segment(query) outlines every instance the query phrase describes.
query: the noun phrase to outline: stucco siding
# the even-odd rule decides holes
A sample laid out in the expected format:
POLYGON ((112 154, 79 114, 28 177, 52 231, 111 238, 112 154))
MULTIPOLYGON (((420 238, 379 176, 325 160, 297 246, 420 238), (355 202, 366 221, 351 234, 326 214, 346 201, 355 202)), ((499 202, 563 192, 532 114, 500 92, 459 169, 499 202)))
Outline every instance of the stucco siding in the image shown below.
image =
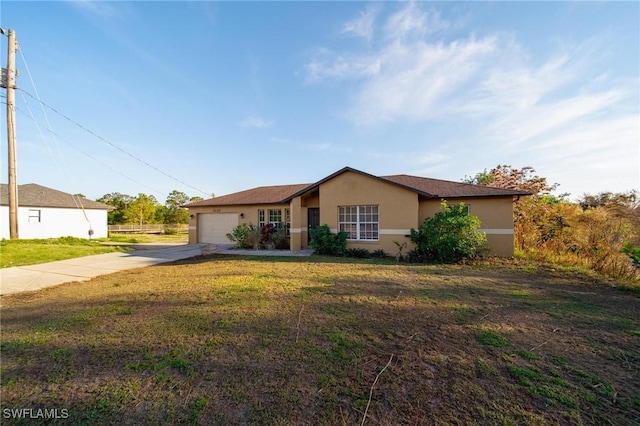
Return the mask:
POLYGON ((326 224, 334 232, 339 231, 339 207, 368 207, 342 210, 344 224, 343 228, 350 231, 353 239, 347 241, 347 248, 365 248, 371 251, 381 249, 391 256, 399 252, 396 243, 407 243, 405 252, 412 249, 413 245, 407 236, 412 228, 418 228, 427 217, 432 217, 441 210, 441 199, 429 198, 429 194, 448 194, 456 196, 446 199, 451 204, 462 202, 468 205, 471 213, 479 217, 481 221, 481 231, 487 235, 491 250, 490 255, 513 256, 513 196, 529 195, 527 193, 404 175, 377 177, 347 167, 313 184, 286 185, 259 187, 190 205, 189 243, 198 243, 198 215, 206 213, 237 214, 239 222, 258 224, 258 209, 265 209, 265 222, 269 222, 268 213, 270 209, 281 209, 284 222, 284 209, 290 209, 290 244, 292 251, 308 247, 310 209, 315 208, 319 209, 319 224, 326 224))
MULTIPOLYGON (((84 212, 80 209, 52 208, 26 207, 18 207, 18 234, 20 239, 38 239, 55 238, 69 236, 81 238, 89 238, 89 229, 93 230, 92 238, 104 238, 108 236, 107 211, 103 210, 85 209, 84 212)), ((0 232, 0 238, 9 239, 9 210, 8 206, 1 206, 0 211, 0 222, 2 226, 0 232)))
POLYGON ((244 223, 258 225, 258 210, 261 209, 265 210, 265 219, 268 223, 268 209, 278 209, 282 211, 282 218, 284 222, 284 209, 290 208, 289 204, 257 204, 255 205, 216 206, 193 207, 189 209, 189 244, 199 243, 197 226, 198 220, 197 214, 224 213, 222 214, 234 213, 238 215, 238 224, 244 223))
POLYGON ((333 230, 338 230, 338 206, 360 206, 373 205, 378 206, 379 226, 379 239, 375 241, 347 241, 347 247, 352 248, 358 247, 370 250, 383 249, 388 255, 393 255, 398 251, 394 241, 403 242, 408 240, 404 231, 416 226, 418 219, 418 195, 414 192, 359 173, 346 172, 320 185, 320 224, 327 224, 333 230))
MULTIPOLYGON (((469 206, 469 212, 479 218, 481 222, 480 231, 486 233, 488 242, 490 247, 490 255, 508 257, 513 256, 513 203, 511 197, 483 197, 481 198, 452 198, 446 200, 449 205, 457 204, 461 202, 469 206)), ((441 211, 441 200, 424 200, 420 202, 419 215, 419 224, 422 224, 426 218, 433 217, 436 213, 441 211)))

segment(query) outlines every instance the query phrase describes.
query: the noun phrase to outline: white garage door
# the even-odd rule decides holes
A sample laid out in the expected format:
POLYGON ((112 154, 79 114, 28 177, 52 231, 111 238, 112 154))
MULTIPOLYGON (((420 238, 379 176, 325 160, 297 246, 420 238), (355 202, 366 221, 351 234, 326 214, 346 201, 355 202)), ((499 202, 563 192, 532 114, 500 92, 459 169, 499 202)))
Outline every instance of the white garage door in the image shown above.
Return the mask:
POLYGON ((238 225, 238 214, 234 213, 207 213, 198 215, 198 241, 202 243, 225 244, 229 244, 231 243, 226 236, 226 234, 231 232, 234 227, 238 225))

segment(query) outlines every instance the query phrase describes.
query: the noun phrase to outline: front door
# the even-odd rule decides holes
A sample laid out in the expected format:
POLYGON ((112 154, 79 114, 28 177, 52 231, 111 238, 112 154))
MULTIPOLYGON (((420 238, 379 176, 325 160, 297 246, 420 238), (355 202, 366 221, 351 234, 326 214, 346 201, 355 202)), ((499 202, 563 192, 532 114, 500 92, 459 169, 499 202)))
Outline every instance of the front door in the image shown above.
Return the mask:
POLYGON ((307 209, 308 213, 308 240, 307 244, 309 245, 311 240, 311 230, 316 228, 316 227, 320 225, 320 221, 319 208, 309 208, 307 209))

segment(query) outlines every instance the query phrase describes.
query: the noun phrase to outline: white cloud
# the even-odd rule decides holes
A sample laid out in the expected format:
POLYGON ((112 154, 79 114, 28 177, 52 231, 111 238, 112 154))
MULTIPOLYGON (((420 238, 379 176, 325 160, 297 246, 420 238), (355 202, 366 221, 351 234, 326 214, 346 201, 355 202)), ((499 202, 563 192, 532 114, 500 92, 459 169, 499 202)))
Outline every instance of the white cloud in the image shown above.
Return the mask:
POLYGON ((595 35, 579 44, 556 43, 557 50, 532 52, 519 42, 515 33, 493 32, 436 39, 436 33, 453 28, 460 30, 457 22, 449 22, 441 18, 437 11, 428 10, 419 3, 407 3, 385 20, 379 13, 370 34, 382 36, 367 51, 318 49, 307 67, 308 80, 319 85, 325 80, 348 81, 350 98, 341 113, 356 126, 384 129, 386 134, 396 128, 402 135, 411 135, 413 130, 431 127, 437 132, 443 123, 455 128, 453 134, 438 139, 456 141, 452 145, 424 153, 403 151, 404 159, 383 147, 373 151, 370 158, 381 158, 427 174, 444 171, 456 162, 472 168, 480 161, 495 162, 478 167, 491 167, 502 161, 518 167, 532 165, 541 173, 548 172, 550 182, 560 182, 562 191, 577 192, 574 188, 587 186, 594 192, 623 187, 639 188, 640 124, 638 113, 638 78, 623 82, 610 73, 616 68, 599 61, 608 46, 606 36, 595 35), (475 149, 473 159, 468 155, 470 149, 475 149))
POLYGON ((380 52, 376 59, 379 64, 379 72, 374 75, 363 83, 348 114, 356 123, 366 125, 384 121, 394 121, 398 119, 407 119, 411 121, 419 121, 432 118, 441 114, 443 104, 447 103, 449 97, 476 76, 479 69, 489 61, 497 47, 495 38, 488 38, 477 40, 472 38, 447 44, 443 43, 433 44, 418 42, 409 45, 393 43, 380 52))
POLYGON ((128 6, 120 2, 115 6, 108 2, 89 0, 73 0, 66 3, 82 12, 102 19, 112 19, 120 17, 125 13, 125 14, 129 12, 128 6))
POLYGON ((636 115, 621 115, 623 116, 593 120, 585 119, 578 125, 567 128, 539 141, 528 148, 523 149, 523 155, 538 158, 540 167, 553 176, 550 180, 560 182, 559 192, 570 192, 573 198, 579 197, 583 192, 594 193, 612 190, 621 191, 640 188, 640 170, 639 166, 640 150, 640 117, 636 115))
POLYGON ((258 116, 248 116, 239 121, 239 126, 246 128, 257 128, 259 129, 272 127, 274 124, 272 120, 268 120, 262 117, 258 116))
POLYGON ((413 37, 421 38, 428 34, 431 34, 442 30, 448 28, 450 24, 446 21, 441 19, 439 12, 434 9, 427 11, 423 10, 419 3, 411 2, 404 7, 389 17, 384 27, 384 31, 387 38, 398 40, 402 40, 413 37))
POLYGON ((377 4, 368 6, 366 10, 360 12, 359 16, 344 24, 340 33, 357 37, 361 37, 370 40, 373 36, 375 19, 380 9, 380 8, 377 4))
POLYGON ((331 78, 343 79, 348 78, 357 78, 373 76, 379 73, 381 64, 379 58, 374 56, 358 55, 353 55, 347 54, 343 55, 337 54, 327 49, 317 49, 311 62, 305 65, 307 73, 307 80, 310 82, 316 82, 324 79, 331 78))
POLYGON ((343 153, 346 152, 353 152, 353 150, 350 146, 344 145, 337 145, 334 143, 315 143, 295 142, 288 139, 282 138, 274 138, 270 138, 270 142, 275 142, 300 151, 323 152, 330 152, 328 153, 339 152, 343 153))

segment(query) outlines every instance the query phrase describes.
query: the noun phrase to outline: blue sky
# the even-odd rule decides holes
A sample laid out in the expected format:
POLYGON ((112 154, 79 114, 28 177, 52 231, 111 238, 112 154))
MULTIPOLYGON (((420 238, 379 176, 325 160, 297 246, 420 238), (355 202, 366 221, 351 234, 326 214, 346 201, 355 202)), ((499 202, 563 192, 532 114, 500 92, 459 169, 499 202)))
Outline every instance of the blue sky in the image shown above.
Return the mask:
MULTIPOLYGON (((150 194, 162 202, 175 188, 191 196, 222 195, 256 186, 314 182, 347 165, 377 175, 404 173, 457 181, 500 164, 531 166, 574 198, 587 192, 640 190, 640 4, 636 2, 118 2, 16 2, 3 0, 0 4, 0 27, 15 29, 20 49, 17 55, 18 87, 65 115, 59 115, 22 92, 17 91, 18 183, 36 183, 95 199, 107 193, 150 194)), ((6 143, 1 143, 0 181, 6 182, 6 143)), ((0 39, 0 62, 6 63, 6 37, 0 39)), ((3 118, 1 132, 7 134, 3 118)))

